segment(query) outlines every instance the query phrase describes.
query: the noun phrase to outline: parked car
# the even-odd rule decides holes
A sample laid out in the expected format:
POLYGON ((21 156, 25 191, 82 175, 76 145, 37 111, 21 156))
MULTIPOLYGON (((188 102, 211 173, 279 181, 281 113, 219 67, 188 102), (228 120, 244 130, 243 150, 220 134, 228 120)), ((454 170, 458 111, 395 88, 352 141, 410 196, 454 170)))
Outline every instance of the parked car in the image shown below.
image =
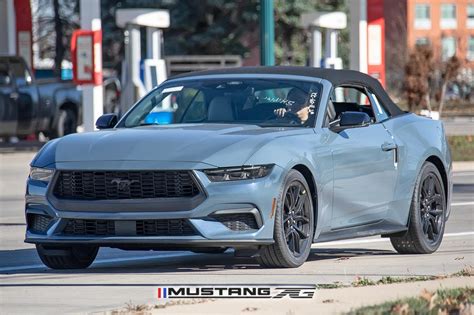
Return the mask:
MULTIPOLYGON (((36 80, 25 62, 21 57, 11 56, 0 56, 0 137, 16 136, 20 138, 25 138, 29 135, 43 132, 48 138, 55 138, 76 132, 77 126, 82 125, 82 90, 70 81, 62 81, 54 79, 48 79, 36 80)), ((121 85, 116 77, 111 76, 104 79, 103 85, 104 91, 104 113, 119 113, 121 85)))
POLYGON ((53 138, 75 132, 77 125, 82 123, 81 93, 72 82, 49 80, 37 81, 22 58, 13 56, 0 56, 0 137, 16 136, 21 138, 42 132, 47 136, 53 138))
POLYGON ((155 88, 118 121, 115 114, 107 114, 98 119, 97 126, 101 131, 71 135, 48 142, 32 161, 26 196, 26 242, 35 244, 41 260, 51 269, 86 268, 93 262, 100 247, 110 247, 128 250, 187 250, 216 253, 233 247, 238 255, 253 255, 264 267, 299 267, 308 257, 312 243, 375 235, 389 237, 396 251, 403 254, 424 254, 436 251, 442 240, 446 221, 449 216, 452 191, 452 162, 442 122, 404 112, 395 105, 377 80, 356 71, 292 67, 257 67, 206 71, 175 77, 155 88))

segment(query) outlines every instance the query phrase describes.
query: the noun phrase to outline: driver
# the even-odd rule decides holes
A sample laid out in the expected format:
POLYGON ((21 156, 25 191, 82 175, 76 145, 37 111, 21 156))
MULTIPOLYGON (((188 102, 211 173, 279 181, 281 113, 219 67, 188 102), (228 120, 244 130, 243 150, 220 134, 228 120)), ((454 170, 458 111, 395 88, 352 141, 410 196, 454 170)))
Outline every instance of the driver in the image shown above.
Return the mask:
POLYGON ((308 94, 300 89, 296 88, 292 88, 287 95, 287 100, 286 107, 277 109, 273 112, 277 117, 282 118, 288 113, 295 115, 299 118, 302 125, 307 121, 309 117, 309 113, 308 94))

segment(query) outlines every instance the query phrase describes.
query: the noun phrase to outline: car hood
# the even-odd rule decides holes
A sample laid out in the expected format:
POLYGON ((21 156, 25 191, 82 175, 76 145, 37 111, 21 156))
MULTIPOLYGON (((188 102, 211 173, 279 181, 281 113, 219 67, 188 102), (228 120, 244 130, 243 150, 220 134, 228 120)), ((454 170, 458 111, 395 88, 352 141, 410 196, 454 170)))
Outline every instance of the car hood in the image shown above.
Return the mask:
POLYGON ((56 143, 55 161, 60 163, 64 162, 109 161, 152 161, 175 162, 196 162, 218 167, 242 165, 263 145, 274 138, 294 135, 311 132, 311 129, 290 127, 264 128, 254 125, 204 124, 188 124, 184 125, 150 126, 131 128, 122 128, 65 136, 56 143))

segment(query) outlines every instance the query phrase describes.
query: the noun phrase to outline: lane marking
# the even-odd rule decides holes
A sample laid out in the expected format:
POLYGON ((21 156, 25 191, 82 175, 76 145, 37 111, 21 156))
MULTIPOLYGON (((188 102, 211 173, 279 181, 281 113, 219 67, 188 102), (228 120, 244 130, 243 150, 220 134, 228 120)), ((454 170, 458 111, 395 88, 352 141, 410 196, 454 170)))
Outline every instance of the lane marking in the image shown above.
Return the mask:
POLYGON ((471 202, 461 202, 451 203, 451 206, 459 206, 474 205, 474 201, 469 201, 471 202))
MULTIPOLYGON (((126 257, 122 258, 100 259, 94 262, 93 265, 100 264, 118 262, 135 261, 137 262, 162 258, 179 258, 193 256, 199 254, 193 253, 186 253, 182 252, 180 253, 165 253, 160 255, 145 257, 126 257)), ((312 248, 340 245, 361 244, 373 243, 382 242, 388 242, 390 238, 382 238, 378 239, 363 239, 359 240, 337 241, 313 244, 312 248)), ((47 267, 42 264, 36 264, 34 265, 29 265, 14 267, 4 267, 0 268, 0 272, 16 271, 34 269, 46 269, 47 267)), ((444 237, 448 237, 467 236, 474 235, 474 231, 466 231, 468 232, 448 233, 444 234, 444 237)))
MULTIPOLYGON (((160 258, 178 258, 193 256, 198 254, 194 253, 189 253, 179 252, 177 253, 165 253, 158 255, 154 256, 140 257, 127 257, 119 258, 99 259, 95 261, 92 265, 108 263, 120 262, 135 261, 143 261, 152 260, 160 258)), ((47 269, 46 265, 40 264, 36 264, 34 265, 28 265, 16 267, 1 267, 0 272, 15 271, 19 270, 38 269, 47 269)))
MULTIPOLYGON (((388 238, 378 238, 376 239, 369 239, 353 240, 331 241, 332 242, 317 243, 312 245, 312 248, 341 245, 361 244, 374 243, 384 242, 388 242, 391 240, 388 238)), ((450 237, 465 236, 474 235, 474 231, 470 231, 466 232, 450 233, 445 233, 443 237, 450 237)))

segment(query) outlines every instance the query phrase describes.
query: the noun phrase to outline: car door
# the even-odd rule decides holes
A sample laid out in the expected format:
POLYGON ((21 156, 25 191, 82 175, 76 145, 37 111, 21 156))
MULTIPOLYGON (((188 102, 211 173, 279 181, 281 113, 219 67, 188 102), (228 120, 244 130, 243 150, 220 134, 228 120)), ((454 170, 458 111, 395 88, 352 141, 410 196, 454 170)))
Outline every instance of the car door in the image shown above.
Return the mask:
POLYGON ((31 75, 26 65, 22 59, 18 58, 10 58, 9 63, 10 71, 14 78, 15 84, 17 88, 17 97, 16 102, 18 113, 18 118, 17 135, 28 135, 34 132, 37 126, 39 105, 39 95, 37 86, 33 84, 31 75))
POLYGON ((14 86, 12 77, 9 71, 8 67, 8 63, 6 58, 0 58, 0 136, 11 136, 16 135, 17 125, 17 114, 16 101, 18 94, 14 86))
POLYGON ((343 91, 335 90, 334 98, 343 102, 333 102, 340 107, 339 113, 347 109, 354 112, 356 104, 358 111, 366 112, 372 119, 372 123, 365 127, 351 128, 338 132, 334 132, 329 128, 325 129, 328 134, 329 144, 331 148, 334 168, 333 205, 331 228, 336 229, 352 227, 377 222, 384 219, 389 208, 397 178, 396 144, 379 119, 373 108, 374 104, 369 95, 351 87, 344 87, 343 91))

